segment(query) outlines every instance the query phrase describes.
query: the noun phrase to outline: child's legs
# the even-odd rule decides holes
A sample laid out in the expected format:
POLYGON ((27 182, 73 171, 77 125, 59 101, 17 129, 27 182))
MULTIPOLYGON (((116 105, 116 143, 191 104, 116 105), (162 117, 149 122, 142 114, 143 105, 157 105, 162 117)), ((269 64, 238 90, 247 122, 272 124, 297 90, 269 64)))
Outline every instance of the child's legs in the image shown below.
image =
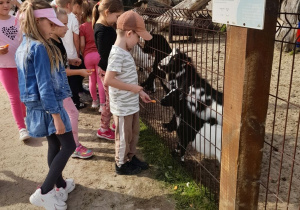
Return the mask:
POLYGON ((91 95, 91 96, 93 100, 97 100, 97 78, 98 76, 96 71, 98 67, 97 66, 100 60, 100 56, 99 56, 98 52, 91 52, 93 53, 89 53, 85 56, 84 61, 85 65, 87 69, 93 69, 95 70, 89 78, 89 88, 91 95))
POLYGON ((9 97, 12 109, 12 113, 18 127, 18 129, 26 128, 24 121, 24 117, 26 116, 25 105, 21 102, 20 97, 20 92, 18 86, 18 76, 17 69, 15 68, 0 68, 0 81, 5 89, 9 97))
POLYGON ((132 138, 129 140, 131 140, 129 144, 130 148, 128 155, 129 160, 131 160, 134 155, 136 155, 136 149, 139 137, 140 128, 139 117, 139 112, 138 112, 132 115, 132 138))
POLYGON ((48 144, 48 159, 49 171, 47 176, 42 186, 41 187, 42 193, 45 194, 52 190, 55 184, 58 188, 61 187, 65 187, 65 183, 62 177, 62 172, 69 158, 76 148, 75 142, 74 141, 72 132, 71 131, 64 134, 60 135, 53 134, 49 136, 47 136, 48 144), (61 150, 60 148, 61 145, 61 150))
MULTIPOLYGON (((97 74, 96 72, 96 76, 98 87, 98 92, 100 100, 100 104, 102 104, 102 105, 106 103, 106 97, 104 87, 101 79, 97 74)), ((96 67, 95 65, 96 69, 98 67, 96 63, 96 67)))
POLYGON ((70 87, 70 88, 72 92, 72 99, 73 101, 76 105, 80 103, 79 93, 79 89, 78 82, 79 81, 81 76, 77 75, 73 75, 75 76, 68 76, 68 80, 70 87))
POLYGON ((78 123, 79 113, 73 102, 71 98, 70 97, 63 100, 63 106, 68 114, 69 117, 71 122, 72 130, 73 135, 76 146, 79 146, 78 133, 78 123))
POLYGON ((115 160, 117 165, 119 166, 125 163, 130 160, 135 155, 136 151, 136 147, 138 139, 139 131, 139 117, 138 113, 135 114, 127 116, 114 116, 115 126, 116 124, 115 137, 115 160))
POLYGON ((93 57, 91 53, 90 53, 86 55, 84 60, 86 68, 89 69, 95 69, 95 70, 89 78, 89 88, 91 96, 94 101, 97 100, 97 92, 96 88, 97 84, 97 75, 94 63, 96 63, 92 60, 92 56, 93 57))
MULTIPOLYGON (((110 120, 112 115, 110 111, 109 98, 109 96, 108 87, 107 87, 103 85, 105 93, 105 98, 106 100, 105 105, 106 105, 103 110, 101 114, 100 128, 107 129, 109 128, 110 120)), ((105 73, 106 72, 102 70, 100 73, 101 77, 102 84, 103 82, 104 84, 105 73)))

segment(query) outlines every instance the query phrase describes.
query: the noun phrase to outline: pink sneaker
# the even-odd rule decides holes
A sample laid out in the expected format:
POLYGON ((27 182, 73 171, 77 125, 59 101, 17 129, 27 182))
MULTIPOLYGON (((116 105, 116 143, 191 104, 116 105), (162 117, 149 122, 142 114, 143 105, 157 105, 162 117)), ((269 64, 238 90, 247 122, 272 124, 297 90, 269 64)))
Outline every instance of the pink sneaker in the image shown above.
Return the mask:
POLYGON ((92 156, 93 156, 93 151, 89 149, 88 149, 80 144, 76 149, 72 155, 73 158, 80 158, 84 159, 89 158, 92 156))
POLYGON ((116 126, 115 126, 114 122, 111 127, 111 130, 114 131, 115 131, 116 126))
POLYGON ((115 140, 115 134, 110 128, 104 132, 101 132, 100 128, 99 130, 98 128, 97 135, 99 138, 103 138, 109 140, 115 140))

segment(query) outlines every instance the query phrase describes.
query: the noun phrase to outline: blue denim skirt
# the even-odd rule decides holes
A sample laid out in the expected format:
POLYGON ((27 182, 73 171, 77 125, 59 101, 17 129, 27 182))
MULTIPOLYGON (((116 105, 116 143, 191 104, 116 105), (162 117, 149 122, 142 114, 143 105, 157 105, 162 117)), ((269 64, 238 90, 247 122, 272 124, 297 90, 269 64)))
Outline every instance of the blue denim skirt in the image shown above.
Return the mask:
MULTIPOLYGON (((54 125, 54 121, 52 115, 44 110, 40 101, 35 101, 33 102, 25 102, 26 110, 27 114, 26 119, 27 128, 29 132, 29 135, 33 137, 40 137, 49 136, 57 131, 54 125)), ((67 113, 63 107, 63 101, 58 101, 60 109, 59 113, 63 122, 65 126, 65 131, 67 132, 72 131, 72 129, 69 117, 67 113)))

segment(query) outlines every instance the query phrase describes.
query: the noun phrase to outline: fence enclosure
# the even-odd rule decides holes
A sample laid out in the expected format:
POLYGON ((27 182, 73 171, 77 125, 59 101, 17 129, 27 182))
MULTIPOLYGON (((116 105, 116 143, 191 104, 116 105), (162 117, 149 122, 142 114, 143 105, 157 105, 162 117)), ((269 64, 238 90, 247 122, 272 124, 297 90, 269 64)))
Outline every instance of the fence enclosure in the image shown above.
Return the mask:
MULTIPOLYGON (((160 37, 155 45, 147 43, 140 44, 143 49, 149 48, 152 55, 157 57, 149 57, 135 49, 133 53, 134 57, 143 61, 138 64, 139 70, 139 82, 145 82, 152 70, 156 72, 155 88, 147 87, 149 95, 156 100, 155 104, 141 104, 141 117, 151 128, 163 138, 170 151, 178 161, 184 160, 185 167, 194 177, 199 184, 205 186, 208 195, 214 202, 219 203, 219 209, 286 209, 295 207, 299 209, 299 194, 297 190, 300 177, 296 174, 300 172, 297 145, 300 114, 298 101, 292 99, 299 98, 294 77, 298 77, 296 64, 300 64, 300 57, 295 54, 286 59, 290 55, 283 54, 284 49, 274 49, 275 30, 281 27, 276 22, 278 7, 277 3, 270 0, 266 0, 266 6, 265 29, 261 31, 231 26, 226 33, 222 30, 224 26, 211 22, 211 11, 174 10, 158 8, 134 9, 144 17, 147 29, 160 37), (291 71, 289 79, 285 81, 288 87, 282 88, 281 73, 291 71), (166 59, 158 65, 160 61, 154 61, 158 56, 166 59), (283 69, 281 62, 285 62, 290 61, 283 69), (168 89, 177 89, 168 93, 168 89), (288 165, 284 163, 285 159, 289 161, 288 165), (162 43, 161 36, 166 41, 162 43), (153 64, 159 67, 152 68, 153 64), (169 47, 173 52, 167 51, 169 47), (296 120, 292 125, 291 120, 296 120), (218 157, 222 152, 222 158, 218 157), (288 169, 288 173, 283 169, 288 169)), ((298 26, 283 26, 288 28, 288 33, 295 31, 298 26)), ((279 40, 275 40, 277 44, 284 43, 285 36, 279 40)), ((296 40, 288 44, 295 45, 296 40)), ((300 83, 300 79, 295 81, 300 83)))

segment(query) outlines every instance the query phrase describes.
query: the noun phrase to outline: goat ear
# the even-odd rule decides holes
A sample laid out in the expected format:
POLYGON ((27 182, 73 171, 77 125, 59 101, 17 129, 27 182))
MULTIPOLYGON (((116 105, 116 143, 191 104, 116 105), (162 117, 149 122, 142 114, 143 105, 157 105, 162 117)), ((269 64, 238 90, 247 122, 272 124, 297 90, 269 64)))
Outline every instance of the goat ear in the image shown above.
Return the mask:
POLYGON ((180 53, 180 49, 178 48, 176 48, 176 51, 178 55, 180 53))

